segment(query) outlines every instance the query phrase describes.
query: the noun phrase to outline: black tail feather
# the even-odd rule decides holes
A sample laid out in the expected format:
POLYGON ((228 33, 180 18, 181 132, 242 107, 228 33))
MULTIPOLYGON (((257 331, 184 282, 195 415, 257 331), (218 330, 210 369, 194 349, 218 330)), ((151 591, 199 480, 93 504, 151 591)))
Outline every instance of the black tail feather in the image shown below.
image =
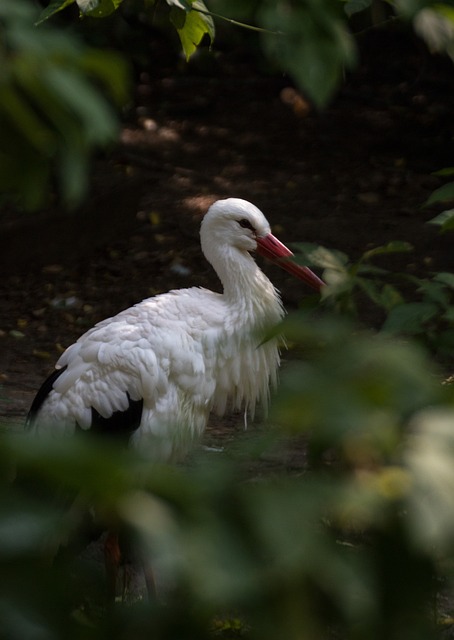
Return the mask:
POLYGON ((66 366, 59 369, 54 370, 43 383, 37 393, 33 401, 26 418, 25 427, 27 429, 31 427, 36 416, 39 410, 53 388, 54 383, 67 368, 66 366))

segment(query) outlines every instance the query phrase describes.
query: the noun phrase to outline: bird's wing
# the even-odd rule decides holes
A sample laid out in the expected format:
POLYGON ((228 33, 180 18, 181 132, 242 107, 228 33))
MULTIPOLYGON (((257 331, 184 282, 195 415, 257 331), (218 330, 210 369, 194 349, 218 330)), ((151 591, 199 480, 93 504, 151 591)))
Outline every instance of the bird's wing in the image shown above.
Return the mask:
POLYGON ((142 401, 141 424, 145 429, 155 420, 178 421, 184 417, 191 419, 190 411, 208 412, 214 389, 213 373, 214 351, 204 336, 208 324, 200 304, 207 298, 191 290, 178 290, 178 295, 170 293, 147 300, 95 326, 64 352, 57 364, 58 369, 43 387, 39 402, 34 406, 41 425, 50 421, 59 432, 74 430, 76 424, 85 429, 92 427, 94 415, 106 421, 116 414, 130 411, 132 403, 142 401))

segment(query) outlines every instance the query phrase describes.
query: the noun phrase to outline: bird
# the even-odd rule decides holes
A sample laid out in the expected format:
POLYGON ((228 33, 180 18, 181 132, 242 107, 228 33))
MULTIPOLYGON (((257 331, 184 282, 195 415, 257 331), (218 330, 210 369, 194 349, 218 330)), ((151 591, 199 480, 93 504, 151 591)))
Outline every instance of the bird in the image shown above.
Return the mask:
POLYGON ((228 411, 243 410, 253 418, 258 404, 268 405, 271 389, 276 386, 280 357, 279 337, 263 340, 266 333, 281 322, 285 314, 280 295, 252 256, 256 253, 276 263, 317 291, 324 286, 323 281, 308 268, 291 260, 293 253, 273 235, 269 224, 261 210, 248 201, 238 198, 227 198, 215 201, 203 217, 200 228, 201 250, 223 284, 221 293, 198 287, 177 289, 149 298, 95 325, 64 351, 51 374, 40 388, 32 404, 26 420, 27 429, 34 435, 66 436, 85 431, 122 438, 153 461, 173 462, 185 455, 204 432, 211 412, 221 416, 228 411))

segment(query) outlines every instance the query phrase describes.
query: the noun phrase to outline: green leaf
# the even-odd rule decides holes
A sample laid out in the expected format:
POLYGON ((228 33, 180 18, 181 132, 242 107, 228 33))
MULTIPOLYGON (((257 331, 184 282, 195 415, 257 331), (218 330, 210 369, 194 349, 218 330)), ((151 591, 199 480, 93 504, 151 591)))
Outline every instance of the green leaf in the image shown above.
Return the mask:
POLYGON ((404 303, 404 299, 399 291, 393 286, 389 284, 385 284, 382 290, 381 295, 382 304, 386 309, 390 309, 400 304, 404 303))
POLYGON ((186 12, 187 12, 191 11, 193 2, 191 1, 193 0, 166 0, 166 2, 169 6, 174 7, 175 7, 186 12))
POLYGON ((445 202, 449 201, 454 200, 454 182, 450 182, 435 190, 429 197, 425 203, 425 207, 435 203, 440 202, 445 202))
POLYGON ((428 302, 417 302, 398 305, 392 308, 381 329, 388 333, 399 333, 409 335, 414 335, 423 331, 425 323, 432 319, 439 311, 438 305, 428 302))
POLYGON ((409 243, 404 241, 391 241, 386 245, 380 246, 370 250, 364 253, 361 260, 367 260, 374 256, 387 254, 394 253, 405 252, 409 252, 413 250, 413 246, 409 243))
MULTIPOLYGON (((4 0, 0 5, 0 13, 8 31, 8 45, 11 52, 3 67, 5 81, 0 84, 0 189, 7 198, 17 199, 27 210, 47 205, 47 196, 57 188, 66 202, 78 200, 86 192, 89 159, 96 146, 113 141, 118 134, 118 122, 111 104, 113 98, 117 104, 124 104, 127 90, 125 65, 121 57, 90 48, 65 30, 49 27, 37 29, 33 26, 36 16, 34 10, 28 13, 16 11, 17 3, 24 7, 28 4, 11 2, 12 11, 8 11, 8 0, 4 0)), ((72 2, 59 0, 50 4, 40 17, 40 22, 72 2)))
MULTIPOLYGON (((182 45, 182 47, 187 61, 195 51, 205 35, 208 35, 211 41, 214 39, 215 29, 213 19, 205 13, 207 10, 205 4, 200 0, 196 0, 192 4, 192 10, 186 13, 183 26, 178 26, 178 21, 175 25, 182 45)), ((178 20, 181 21, 181 11, 180 9, 178 20)))
POLYGON ((434 280, 442 283, 453 289, 454 289, 454 274, 449 272, 441 272, 436 274, 434 278, 434 280))
POLYGON ((52 142, 52 134, 49 129, 38 116, 34 110, 12 86, 5 85, 0 90, 0 111, 3 111, 9 122, 17 127, 28 139, 35 149, 46 153, 49 146, 52 142))
POLYGON ((378 286, 375 282, 358 277, 356 281, 358 285, 375 304, 382 306, 382 296, 378 286))
POLYGON ((306 3, 267 2, 262 5, 259 15, 262 25, 271 32, 280 32, 280 35, 265 33, 263 41, 265 50, 270 58, 291 75, 304 93, 308 95, 318 107, 324 106, 332 96, 341 82, 346 68, 352 67, 356 60, 356 49, 353 39, 344 22, 339 17, 337 4, 327 0, 311 0, 306 3))
POLYGON ((348 264, 348 257, 342 252, 325 248, 325 247, 310 243, 294 243, 292 245, 298 253, 295 257, 297 262, 301 264, 305 264, 309 266, 317 266, 321 268, 330 268, 345 271, 348 264))
POLYGON ((384 309, 389 310, 398 305, 403 303, 404 301, 399 291, 391 285, 387 284, 380 290, 375 282, 361 278, 357 278, 356 282, 372 301, 384 309))
POLYGON ((106 105, 101 102, 95 89, 81 77, 75 75, 69 76, 66 71, 55 67, 46 71, 43 79, 52 91, 68 109, 72 109, 84 124, 86 138, 89 143, 95 142, 99 143, 114 139, 117 129, 114 114, 106 109, 106 105))
POLYGON ((452 176, 454 175, 454 167, 448 167, 434 172, 433 171, 432 175, 443 177, 452 176))
POLYGON ((444 284, 435 280, 427 280, 421 282, 420 289, 424 295, 425 300, 429 300, 434 302, 441 307, 445 307, 449 306, 450 293, 444 284))
POLYGON ((442 232, 454 229, 454 209, 450 209, 442 212, 432 219, 428 221, 429 224, 433 224, 441 226, 442 232))
POLYGON ((409 19, 413 18, 416 14, 427 6, 427 0, 395 0, 395 5, 397 10, 404 18, 409 19))
POLYGON ((96 9, 101 4, 102 0, 76 0, 76 2, 81 12, 81 13, 86 14, 96 9))
POLYGON ((370 8, 371 4, 372 4, 372 0, 346 0, 345 3, 344 10, 346 14, 349 18, 356 13, 358 13, 366 9, 370 8))
POLYGON ((444 313, 442 317, 450 323, 454 323, 454 307, 449 307, 447 311, 444 313))
POLYGON ((97 18, 102 18, 112 14, 116 10, 123 0, 76 0, 77 3, 82 14, 97 18))
POLYGON ((39 17, 35 24, 38 25, 65 8, 71 4, 72 4, 77 0, 54 0, 41 12, 39 17))
POLYGON ((187 14, 186 10, 180 8, 176 6, 172 6, 169 15, 170 20, 175 28, 179 30, 183 29, 186 22, 186 18, 187 14))

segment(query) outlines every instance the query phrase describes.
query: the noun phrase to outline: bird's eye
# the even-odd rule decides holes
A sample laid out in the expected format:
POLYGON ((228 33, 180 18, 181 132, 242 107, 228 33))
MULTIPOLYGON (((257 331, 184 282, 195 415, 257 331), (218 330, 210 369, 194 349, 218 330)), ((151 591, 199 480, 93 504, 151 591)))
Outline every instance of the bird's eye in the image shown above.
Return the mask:
POLYGON ((255 231, 255 230, 251 223, 246 219, 242 219, 238 221, 239 225, 243 228, 247 228, 253 231, 255 231))

